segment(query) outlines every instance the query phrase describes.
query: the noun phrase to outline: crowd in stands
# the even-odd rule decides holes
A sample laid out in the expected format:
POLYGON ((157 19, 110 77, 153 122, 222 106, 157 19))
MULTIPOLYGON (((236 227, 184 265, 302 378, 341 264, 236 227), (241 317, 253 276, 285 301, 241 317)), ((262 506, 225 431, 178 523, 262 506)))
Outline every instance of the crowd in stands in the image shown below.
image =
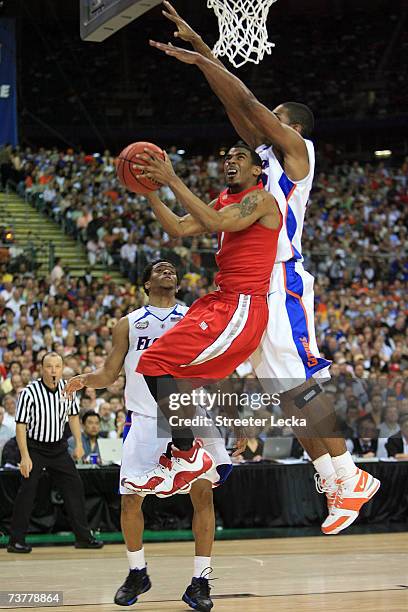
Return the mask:
MULTIPOLYGON (((24 121, 39 120, 54 126, 91 124, 104 130, 117 126, 151 124, 154 117, 160 117, 161 124, 174 124, 179 118, 174 112, 175 104, 183 103, 183 123, 225 122, 225 115, 220 104, 212 95, 201 73, 193 68, 166 57, 148 46, 148 39, 171 41, 173 28, 158 14, 148 14, 100 46, 79 41, 77 19, 63 23, 65 28, 55 28, 55 23, 43 23, 40 30, 34 29, 28 15, 23 23, 24 48, 29 56, 22 63, 22 87, 20 103, 24 121), (83 70, 73 73, 72 66, 82 66, 83 70)), ((370 12, 348 3, 346 14, 340 10, 338 18, 324 12, 317 18, 313 12, 296 17, 277 6, 271 9, 269 25, 270 38, 276 45, 271 56, 266 56, 260 66, 246 65, 238 74, 265 104, 273 107, 282 99, 303 100, 307 91, 307 102, 320 117, 342 117, 381 116, 406 112, 407 81, 404 77, 404 59, 408 46, 407 29, 397 30, 403 18, 401 4, 392 1, 385 10, 372 6, 370 12)), ((210 11, 203 10, 195 17, 186 2, 186 16, 211 45, 216 41, 216 23, 210 11)))
MULTIPOLYGON (((115 178, 114 159, 108 151, 99 156, 69 151, 25 149, 13 152, 14 173, 8 185, 75 236, 88 252, 90 270, 81 278, 72 277, 63 261, 57 261, 51 273, 16 266, 13 259, 0 265, 0 446, 14 428, 13 420, 18 393, 30 380, 41 375, 40 364, 44 351, 55 350, 65 358, 64 378, 100 367, 111 347, 111 330, 120 317, 145 303, 146 297, 140 285, 141 270, 146 263, 160 257, 172 260, 180 269, 180 289, 177 299, 188 305, 213 288, 215 236, 206 236, 183 240, 171 238, 162 231, 143 197, 123 191, 115 178), (109 280, 109 267, 117 263, 130 278, 120 286, 109 280), (97 260, 107 265, 107 276, 100 281, 92 276, 92 266, 97 260)), ((404 429, 408 412, 408 365, 407 290, 408 270, 407 245, 408 165, 407 161, 395 166, 379 163, 375 165, 346 164, 334 167, 329 174, 317 174, 309 205, 303 236, 306 269, 316 276, 316 330, 322 354, 332 361, 333 382, 328 386, 340 418, 342 429, 356 452, 386 454, 385 441, 404 429), (365 442, 368 430, 384 442, 375 447, 365 442)), ((125 380, 122 375, 112 387, 102 391, 85 390, 81 399, 82 414, 86 413, 84 432, 88 421, 105 436, 122 436, 124 417, 123 389, 125 380)), ((177 171, 192 190, 206 201, 212 200, 223 187, 222 160, 201 157, 185 158, 173 147, 169 153, 177 171)), ((161 188, 160 195, 179 215, 182 211, 169 189, 161 188)), ((241 373, 251 386, 253 374, 245 367, 241 373)), ((264 438, 269 432, 258 431, 253 436, 264 438)), ((408 449, 403 445, 398 454, 408 449)))

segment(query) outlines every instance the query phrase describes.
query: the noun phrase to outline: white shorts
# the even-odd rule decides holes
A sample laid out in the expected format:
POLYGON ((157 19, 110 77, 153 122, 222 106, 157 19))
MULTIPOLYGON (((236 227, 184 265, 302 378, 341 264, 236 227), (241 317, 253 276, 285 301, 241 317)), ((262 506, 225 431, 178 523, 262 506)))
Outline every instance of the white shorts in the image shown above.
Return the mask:
POLYGON ((273 268, 268 296, 269 314, 268 325, 261 343, 257 350, 251 357, 251 362, 266 391, 287 391, 297 387, 311 377, 317 378, 322 381, 330 378, 328 371, 331 362, 321 358, 317 345, 314 322, 314 277, 305 270, 301 262, 290 261, 277 263, 273 268))
MULTIPOLYGON (((131 425, 124 432, 124 438, 120 476, 120 482, 125 478, 130 478, 136 475, 141 475, 156 467, 161 454, 166 451, 171 438, 167 437, 157 437, 157 418, 128 411, 127 422, 131 417, 131 425)), ((199 432, 205 447, 214 459, 217 470, 211 470, 209 474, 205 474, 199 478, 212 480, 213 487, 217 487, 225 481, 232 469, 232 462, 226 450, 224 441, 214 424, 209 428, 205 428, 204 435, 202 426, 199 432)), ((120 485, 120 494, 133 494, 133 492, 120 485)), ((198 408, 196 414, 206 415, 204 409, 198 408)), ((143 497, 146 494, 140 493, 143 497)), ((192 429, 194 434, 194 426, 192 429)))

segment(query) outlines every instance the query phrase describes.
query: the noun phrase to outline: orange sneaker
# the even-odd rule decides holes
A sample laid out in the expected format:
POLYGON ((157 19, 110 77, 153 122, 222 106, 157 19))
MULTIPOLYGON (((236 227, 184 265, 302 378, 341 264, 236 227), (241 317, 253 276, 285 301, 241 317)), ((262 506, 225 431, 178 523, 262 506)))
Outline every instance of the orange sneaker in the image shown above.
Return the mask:
POLYGON ((316 489, 318 493, 325 493, 326 497, 328 512, 330 513, 334 503, 338 487, 336 478, 335 477, 329 480, 322 479, 317 472, 314 476, 315 481, 316 489))
POLYGON ((333 535, 338 533, 351 525, 356 519, 362 506, 370 500, 378 490, 380 486, 380 481, 361 469, 357 468, 356 474, 346 479, 342 479, 337 480, 337 490, 334 501, 329 515, 322 525, 322 531, 326 534, 333 535))

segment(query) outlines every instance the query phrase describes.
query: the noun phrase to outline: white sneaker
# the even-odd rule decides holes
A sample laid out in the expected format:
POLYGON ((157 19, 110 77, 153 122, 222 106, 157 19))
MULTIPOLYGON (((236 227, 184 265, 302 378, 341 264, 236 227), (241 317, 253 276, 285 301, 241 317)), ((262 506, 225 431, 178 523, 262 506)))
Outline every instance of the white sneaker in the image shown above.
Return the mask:
POLYGON ((322 531, 326 534, 336 534, 343 530, 352 524, 356 519, 362 506, 370 500, 378 490, 380 486, 380 481, 361 469, 357 468, 355 475, 346 479, 338 479, 337 482, 338 487, 332 507, 329 515, 322 525, 322 531))
POLYGON ((154 494, 156 486, 162 483, 166 483, 167 488, 172 486, 173 480, 170 474, 170 470, 172 466, 172 462, 164 453, 159 460, 159 464, 153 469, 142 475, 133 476, 128 478, 126 477, 121 480, 121 485, 135 493, 150 493, 154 494))
POLYGON ((210 471, 215 465, 214 460, 210 454, 202 448, 203 443, 200 439, 196 439, 193 444, 192 448, 187 451, 182 451, 173 446, 172 449, 172 466, 169 472, 170 478, 163 479, 155 488, 154 492, 159 497, 167 497, 175 494, 179 492, 187 492, 193 483, 202 475, 210 471))
POLYGON ((323 479, 317 472, 314 476, 315 481, 316 489, 318 493, 325 493, 326 497, 328 512, 330 513, 334 503, 338 487, 335 475, 331 480, 323 479))

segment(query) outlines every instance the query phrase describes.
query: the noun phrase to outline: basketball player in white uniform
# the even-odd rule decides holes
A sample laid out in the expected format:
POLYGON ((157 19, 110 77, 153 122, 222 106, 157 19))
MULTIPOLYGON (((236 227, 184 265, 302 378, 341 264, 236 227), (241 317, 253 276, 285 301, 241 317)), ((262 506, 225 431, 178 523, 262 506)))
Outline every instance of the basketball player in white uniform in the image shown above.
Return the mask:
POLYGON ((178 30, 174 35, 191 43, 195 52, 151 41, 151 45, 185 63, 194 64, 202 71, 210 86, 222 103, 237 132, 250 147, 256 148, 263 161, 265 186, 276 198, 284 219, 279 239, 276 263, 272 273, 268 300, 270 313, 268 327, 261 346, 253 357, 253 365, 266 390, 276 390, 275 385, 286 392, 281 395, 281 406, 289 414, 302 415, 308 419, 308 429, 302 437, 302 431, 294 431, 311 458, 318 473, 317 489, 327 494, 329 514, 322 526, 323 533, 335 534, 347 527, 357 518, 360 509, 378 490, 380 482, 369 474, 357 468, 342 438, 335 437, 335 415, 317 379, 328 376, 327 369, 330 363, 320 357, 315 337, 313 277, 303 269, 301 239, 304 219, 313 178, 315 161, 314 148, 310 138, 314 125, 313 114, 307 106, 293 102, 281 104, 272 111, 259 102, 244 84, 226 69, 200 37, 177 13, 169 2, 165 2, 165 16, 176 24, 178 30))
MULTIPOLYGON (((125 400, 128 415, 123 436, 124 440, 120 476, 120 492, 122 496, 121 523, 130 568, 128 577, 115 595, 115 602, 119 605, 131 605, 136 602, 139 595, 150 589, 151 585, 144 558, 143 537, 144 522, 142 508, 145 493, 135 492, 131 486, 132 477, 156 470, 157 479, 166 478, 166 471, 171 463, 164 454, 171 439, 165 432, 158 435, 157 405, 148 388, 142 375, 135 372, 141 354, 158 338, 183 318, 189 308, 176 303, 177 274, 173 265, 162 260, 148 265, 143 274, 143 285, 149 296, 149 304, 134 311, 121 319, 113 330, 113 348, 103 367, 90 374, 84 374, 71 378, 64 391, 69 395, 85 387, 102 388, 110 386, 117 378, 124 365, 126 375, 125 400)), ((208 449, 215 463, 215 467, 201 476, 183 493, 190 493, 194 509, 193 528, 195 539, 194 577, 182 599, 192 607, 202 610, 210 610, 212 606, 206 573, 211 564, 211 552, 214 536, 215 522, 212 489, 225 481, 232 469, 231 460, 225 448, 224 441, 215 426, 211 425, 204 433, 204 449, 208 449)), ((199 407, 196 414, 206 414, 199 407)))

